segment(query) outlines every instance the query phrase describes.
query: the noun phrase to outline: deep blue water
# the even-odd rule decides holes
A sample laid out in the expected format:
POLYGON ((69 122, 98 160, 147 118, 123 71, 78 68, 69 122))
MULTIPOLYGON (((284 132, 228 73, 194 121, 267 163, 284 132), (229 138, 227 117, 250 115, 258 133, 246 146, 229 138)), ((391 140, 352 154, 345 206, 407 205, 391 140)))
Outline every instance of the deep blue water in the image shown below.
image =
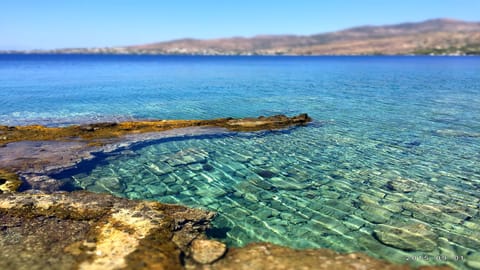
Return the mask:
POLYGON ((348 119, 347 114, 362 115, 362 120, 367 121, 380 118, 370 106, 374 105, 377 110, 385 110, 384 118, 411 119, 405 115, 420 109, 417 113, 427 113, 432 110, 457 110, 459 121, 473 120, 472 108, 478 108, 478 97, 480 66, 478 57, 221 57, 151 56, 16 55, 1 55, 0 60, 0 124, 23 124, 29 121, 51 123, 90 121, 100 118, 132 117, 137 118, 208 118, 229 116, 238 117, 256 115, 282 113, 292 114, 307 111, 317 119, 348 119), (452 104, 452 99, 461 103, 452 104))
MULTIPOLYGON (((96 121, 151 118, 160 119, 186 119, 308 113, 316 120, 310 126, 286 131, 239 134, 235 133, 168 140, 135 148, 130 155, 111 155, 97 165, 62 177, 81 188, 133 198, 143 198, 216 210, 219 214, 209 234, 230 244, 241 246, 253 241, 267 241, 298 248, 325 247, 344 252, 360 251, 403 264, 412 255, 445 256, 449 265, 466 269, 465 261, 455 260, 455 256, 471 257, 480 252, 480 57, 230 57, 164 56, 80 56, 2 55, 0 59, 0 125, 38 124, 57 125, 96 121), (387 225, 396 228, 413 224, 425 226, 432 233, 411 242, 414 248, 385 243, 378 232, 387 225)), ((437 264, 443 261, 433 260, 413 264, 437 264)))

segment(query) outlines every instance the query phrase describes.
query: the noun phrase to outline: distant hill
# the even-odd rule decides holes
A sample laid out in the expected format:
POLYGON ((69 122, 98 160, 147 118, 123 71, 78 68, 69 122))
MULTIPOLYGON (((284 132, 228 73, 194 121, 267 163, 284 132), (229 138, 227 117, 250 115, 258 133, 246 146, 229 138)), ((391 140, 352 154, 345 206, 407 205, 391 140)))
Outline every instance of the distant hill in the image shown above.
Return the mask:
POLYGON ((480 55, 480 22, 467 22, 450 19, 435 19, 417 23, 406 23, 382 26, 362 26, 334 32, 304 36, 296 35, 265 35, 248 38, 240 37, 201 40, 197 39, 184 39, 141 45, 122 47, 83 49, 64 49, 48 51, 50 53, 105 53, 128 54, 183 54, 206 55, 378 55, 432 54, 437 55, 480 55))

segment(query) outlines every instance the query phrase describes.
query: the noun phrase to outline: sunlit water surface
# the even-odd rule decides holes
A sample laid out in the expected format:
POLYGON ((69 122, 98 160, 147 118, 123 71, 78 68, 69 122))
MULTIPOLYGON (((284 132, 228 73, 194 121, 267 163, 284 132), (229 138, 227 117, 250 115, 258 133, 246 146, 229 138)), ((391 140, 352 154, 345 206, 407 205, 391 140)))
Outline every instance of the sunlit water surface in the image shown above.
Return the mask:
POLYGON ((480 58, 422 57, 165 57, 143 56, 0 56, 0 124, 11 125, 36 123, 58 125, 86 122, 152 118, 185 119, 308 113, 316 120, 308 126, 283 131, 248 133, 223 133, 173 138, 137 144, 128 149, 101 156, 92 162, 81 164, 78 169, 54 176, 80 188, 98 192, 107 192, 134 199, 146 199, 198 207, 219 212, 208 235, 237 247, 251 242, 266 241, 297 248, 330 248, 343 252, 361 251, 393 262, 419 264, 447 264, 461 269, 474 262, 480 250, 480 58), (401 231, 409 226, 421 229, 417 236, 401 231), (400 239, 395 243, 387 243, 391 237, 400 239))

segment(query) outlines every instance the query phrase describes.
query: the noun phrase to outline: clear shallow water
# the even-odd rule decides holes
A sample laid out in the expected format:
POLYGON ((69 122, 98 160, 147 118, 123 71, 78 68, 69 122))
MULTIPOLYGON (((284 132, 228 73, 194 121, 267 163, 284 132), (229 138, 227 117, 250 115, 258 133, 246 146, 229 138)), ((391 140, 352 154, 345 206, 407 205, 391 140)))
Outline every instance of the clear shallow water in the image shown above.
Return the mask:
POLYGON ((298 248, 327 247, 343 252, 360 251, 396 262, 412 262, 411 256, 430 256, 430 261, 418 260, 413 264, 438 264, 443 260, 459 269, 467 267, 462 259, 480 251, 480 58, 420 57, 157 57, 131 56, 0 56, 0 124, 27 124, 33 122, 53 125, 110 119, 149 118, 207 118, 231 116, 237 117, 308 112, 316 121, 309 126, 286 131, 240 134, 234 133, 163 140, 133 147, 127 154, 117 154, 99 158, 98 162, 56 177, 75 183, 80 188, 132 198, 143 198, 210 209, 220 213, 209 234, 235 246, 257 241, 267 241, 298 248), (421 249, 411 251, 382 244, 380 235, 383 223, 395 228, 418 223, 425 225, 432 234, 407 240, 421 249))

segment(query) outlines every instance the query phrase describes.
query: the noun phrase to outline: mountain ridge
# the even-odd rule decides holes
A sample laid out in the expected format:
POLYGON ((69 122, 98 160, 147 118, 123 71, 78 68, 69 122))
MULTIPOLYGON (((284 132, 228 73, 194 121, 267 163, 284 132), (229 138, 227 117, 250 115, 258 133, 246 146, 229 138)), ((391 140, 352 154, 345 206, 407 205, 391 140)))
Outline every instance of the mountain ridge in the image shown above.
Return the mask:
POLYGON ((310 35, 258 35, 251 37, 234 37, 210 39, 201 39, 187 38, 129 46, 102 48, 85 48, 61 49, 44 51, 34 50, 26 53, 76 53, 121 54, 170 54, 193 55, 373 55, 410 55, 414 54, 447 55, 480 55, 480 22, 469 22, 446 18, 441 18, 417 22, 411 22, 381 26, 369 25, 359 26, 337 31, 310 35))

